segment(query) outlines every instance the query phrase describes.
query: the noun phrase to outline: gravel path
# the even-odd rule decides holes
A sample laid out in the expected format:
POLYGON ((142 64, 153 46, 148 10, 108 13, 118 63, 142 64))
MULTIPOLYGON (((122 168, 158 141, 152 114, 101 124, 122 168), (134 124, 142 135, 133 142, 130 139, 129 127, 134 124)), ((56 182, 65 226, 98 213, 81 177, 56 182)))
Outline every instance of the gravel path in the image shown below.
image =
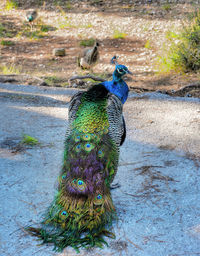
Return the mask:
MULTIPOLYGON (((121 150, 119 168, 115 181, 120 183, 121 187, 112 191, 113 198, 119 220, 113 224, 113 229, 116 234, 116 240, 108 240, 109 246, 101 250, 95 249, 88 252, 81 250, 79 255, 98 256, 103 255, 124 256, 192 256, 200 254, 200 223, 199 219, 200 209, 200 187, 199 183, 200 159, 199 149, 200 143, 200 103, 198 99, 173 98, 159 94, 145 94, 139 95, 131 93, 129 98, 124 107, 124 113, 127 125, 127 139, 121 150)), ((0 226, 0 256, 28 256, 32 255, 43 256, 51 255, 68 256, 76 255, 75 251, 69 247, 62 253, 54 253, 51 246, 37 246, 38 242, 32 237, 23 232, 23 226, 40 221, 43 212, 52 200, 55 192, 55 183, 62 163, 63 145, 67 121, 67 109, 69 100, 76 90, 4 84, 0 84, 0 178, 1 191, 0 226), (27 134, 38 139, 41 144, 32 148, 26 148, 16 151, 16 144, 21 140, 22 134, 27 134)))

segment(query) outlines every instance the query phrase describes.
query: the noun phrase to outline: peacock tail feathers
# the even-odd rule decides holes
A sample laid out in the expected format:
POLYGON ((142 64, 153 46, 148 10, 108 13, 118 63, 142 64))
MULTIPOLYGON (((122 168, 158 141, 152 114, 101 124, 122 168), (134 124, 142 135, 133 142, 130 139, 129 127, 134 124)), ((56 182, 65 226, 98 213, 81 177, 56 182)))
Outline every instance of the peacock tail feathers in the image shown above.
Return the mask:
POLYGON ((120 100, 117 96, 110 94, 104 86, 100 84, 93 87, 86 92, 79 93, 72 98, 69 108, 69 125, 66 134, 64 156, 62 169, 58 178, 58 190, 52 205, 50 206, 40 227, 36 228, 28 227, 29 232, 43 240, 43 243, 54 243, 55 250, 62 251, 66 246, 71 246, 77 250, 81 247, 87 248, 95 246, 102 247, 106 243, 104 236, 115 237, 108 229, 116 215, 110 192, 110 186, 115 176, 117 170, 119 155, 119 147, 124 131, 124 121, 122 115, 122 104, 120 100))

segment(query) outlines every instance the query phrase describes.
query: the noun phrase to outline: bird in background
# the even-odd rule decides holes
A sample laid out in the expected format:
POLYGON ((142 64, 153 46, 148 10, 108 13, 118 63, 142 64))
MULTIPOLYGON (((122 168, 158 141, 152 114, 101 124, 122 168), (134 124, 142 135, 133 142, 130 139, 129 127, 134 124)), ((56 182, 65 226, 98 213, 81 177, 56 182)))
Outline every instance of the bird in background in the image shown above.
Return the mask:
POLYGON ((101 247, 107 243, 104 236, 115 238, 114 234, 110 231, 112 220, 117 218, 110 191, 110 186, 114 178, 117 171, 119 156, 119 149, 125 139, 125 124, 122 113, 123 104, 126 100, 128 95, 128 91, 126 83, 122 79, 123 75, 131 73, 126 66, 117 64, 113 76, 113 80, 100 83, 93 86, 86 91, 78 93, 72 97, 69 106, 69 112, 68 125, 64 147, 64 156, 62 169, 58 178, 59 185, 57 193, 42 222, 38 228, 32 227, 26 228, 30 233, 40 238, 45 243, 54 243, 54 250, 61 251, 66 247, 71 246, 78 252, 80 247, 88 248, 96 246, 101 247))
POLYGON ((33 25, 34 20, 37 18, 38 14, 37 10, 33 9, 35 10, 30 10, 26 12, 26 19, 29 23, 31 27, 31 31, 32 31, 33 25))
POLYGON ((84 49, 79 53, 77 61, 78 61, 78 66, 82 68, 83 69, 92 69, 93 66, 98 62, 99 58, 99 52, 98 48, 100 45, 98 41, 96 39, 94 46, 92 47, 88 47, 84 49))

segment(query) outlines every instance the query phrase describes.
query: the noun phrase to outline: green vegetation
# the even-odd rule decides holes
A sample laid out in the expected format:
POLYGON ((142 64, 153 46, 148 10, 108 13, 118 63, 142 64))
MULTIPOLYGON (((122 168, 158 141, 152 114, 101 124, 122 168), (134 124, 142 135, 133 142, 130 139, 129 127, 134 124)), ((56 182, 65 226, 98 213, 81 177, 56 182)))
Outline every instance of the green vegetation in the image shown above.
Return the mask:
POLYGON ((116 29, 117 30, 114 30, 113 34, 113 38, 116 39, 124 39, 127 35, 127 34, 116 29))
POLYGON ((59 85, 62 87, 68 87, 69 86, 69 82, 63 82, 59 85))
POLYGON ((0 73, 4 74, 4 75, 19 74, 20 74, 20 70, 14 65, 16 64, 10 64, 8 65, 1 65, 0 68, 0 73))
POLYGON ((79 26, 81 27, 79 28, 92 28, 94 26, 90 23, 87 24, 79 26))
POLYGON ((178 36, 180 35, 172 31, 167 31, 165 36, 167 40, 172 42, 174 40, 179 39, 180 36, 178 36))
POLYGON ((11 37, 9 38, 14 37, 13 31, 11 30, 12 31, 7 31, 6 27, 5 29, 5 24, 4 26, 1 22, 0 25, 0 38, 3 37, 11 37))
POLYGON ((35 138, 25 134, 24 133, 21 143, 27 145, 34 146, 39 144, 39 141, 35 138))
POLYGON ((86 24, 84 24, 76 25, 71 22, 66 15, 64 22, 63 20, 58 22, 58 27, 59 29, 74 28, 90 28, 94 26, 90 23, 86 24))
POLYGON ((13 9, 17 9, 18 5, 18 3, 16 1, 12 0, 7 0, 5 5, 5 9, 8 11, 13 9))
POLYGON ((144 47, 147 49, 151 49, 152 47, 150 41, 151 40, 147 40, 144 47))
POLYGON ((60 29, 64 29, 66 28, 77 27, 73 25, 67 16, 65 11, 61 8, 59 4, 56 2, 55 4, 56 6, 59 10, 61 14, 61 16, 65 17, 64 18, 64 22, 63 19, 63 18, 58 20, 58 28, 60 29))
POLYGON ((163 10, 168 12, 169 11, 172 9, 171 6, 171 4, 167 3, 163 5, 162 8, 163 10))
POLYGON ((2 46, 10 46, 14 45, 14 42, 5 40, 2 40, 0 43, 2 46))
POLYGON ((50 26, 46 25, 41 25, 40 30, 43 32, 47 32, 51 30, 50 26))
POLYGON ((4 35, 5 30, 4 26, 0 23, 0 37, 3 37, 4 35))
POLYGON ((49 77, 45 77, 44 81, 50 86, 54 86, 56 83, 60 83, 61 81, 61 79, 55 76, 47 76, 49 77))
MULTIPOLYGON (((36 40, 43 38, 45 36, 44 32, 43 32, 39 30, 33 31, 26 30, 22 32, 22 35, 27 37, 28 38, 35 40, 36 40)), ((20 34, 17 35, 20 36, 20 34)))
POLYGON ((181 72, 200 71, 200 9, 193 14, 193 15, 187 24, 183 28, 179 34, 175 34, 174 32, 168 32, 166 35, 168 42, 169 47, 165 47, 162 51, 167 53, 162 55, 158 57, 158 67, 160 72, 169 72, 173 70, 177 72, 181 72))
POLYGON ((101 0, 92 0, 91 3, 93 4, 97 4, 101 2, 101 0))
POLYGON ((1 23, 0 24, 0 38, 5 37, 9 37, 9 38, 13 37, 12 33, 6 30, 5 26, 1 23))
POLYGON ((40 29, 42 32, 47 32, 51 30, 53 28, 50 26, 46 25, 42 25, 41 24, 40 29))
POLYGON ((71 2, 69 1, 67 1, 66 6, 66 8, 70 10, 72 7, 71 2))
POLYGON ((89 38, 91 39, 87 39, 81 40, 79 44, 81 45, 79 46, 90 47, 88 46, 93 46, 95 42, 95 39, 93 38, 89 38))
POLYGON ((65 17, 65 21, 60 21, 58 24, 59 29, 72 28, 76 28, 77 26, 71 23, 71 21, 67 18, 69 17, 65 17))

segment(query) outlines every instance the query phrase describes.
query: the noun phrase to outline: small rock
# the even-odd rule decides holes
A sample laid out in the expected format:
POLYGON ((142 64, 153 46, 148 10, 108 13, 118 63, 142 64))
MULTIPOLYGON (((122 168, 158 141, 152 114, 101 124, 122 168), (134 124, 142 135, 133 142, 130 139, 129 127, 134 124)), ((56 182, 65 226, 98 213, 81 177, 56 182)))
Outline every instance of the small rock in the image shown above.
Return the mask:
POLYGON ((54 48, 52 52, 53 56, 65 56, 66 54, 65 53, 65 49, 63 48, 54 48))

